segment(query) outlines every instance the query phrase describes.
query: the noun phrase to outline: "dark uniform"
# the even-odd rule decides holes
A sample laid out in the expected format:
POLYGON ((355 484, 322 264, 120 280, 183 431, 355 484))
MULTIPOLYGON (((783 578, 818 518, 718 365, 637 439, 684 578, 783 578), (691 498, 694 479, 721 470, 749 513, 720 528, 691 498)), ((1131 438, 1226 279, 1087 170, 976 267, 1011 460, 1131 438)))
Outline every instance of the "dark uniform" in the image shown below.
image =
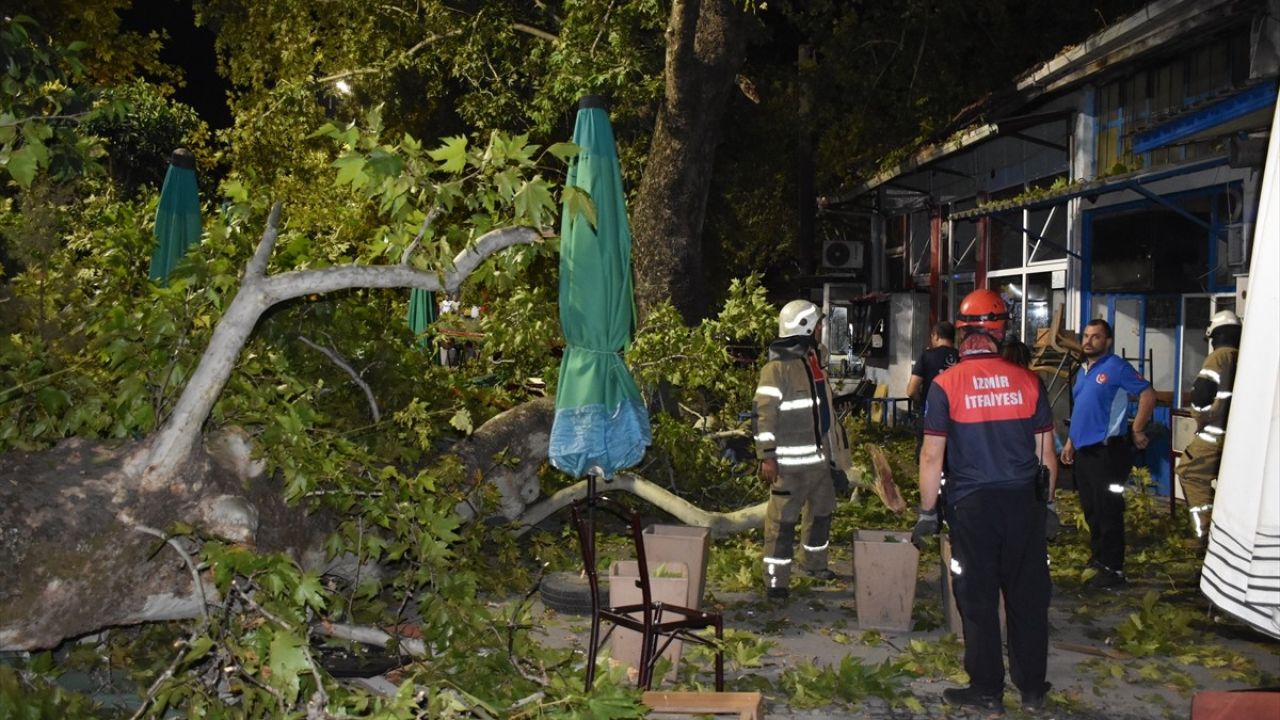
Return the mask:
POLYGON ((974 693, 996 698, 1003 692, 1004 676, 999 608, 1001 593, 1005 597, 1011 679, 1025 694, 1044 695, 1048 645, 1048 609, 1051 589, 1045 533, 1046 507, 1037 496, 1036 483, 1040 463, 1036 446, 1037 434, 1052 431, 1052 416, 1039 379, 1030 371, 1006 361, 995 353, 963 355, 958 364, 936 378, 925 403, 924 434, 946 436, 947 514, 953 548, 951 571, 965 636, 965 665, 974 693))
POLYGON ((1193 388, 1191 402, 1197 424, 1197 434, 1184 450, 1176 469, 1193 521, 1197 537, 1206 537, 1210 525, 1213 497, 1222 454, 1222 445, 1233 389, 1235 372, 1239 350, 1230 346, 1215 349, 1206 360, 1193 388))

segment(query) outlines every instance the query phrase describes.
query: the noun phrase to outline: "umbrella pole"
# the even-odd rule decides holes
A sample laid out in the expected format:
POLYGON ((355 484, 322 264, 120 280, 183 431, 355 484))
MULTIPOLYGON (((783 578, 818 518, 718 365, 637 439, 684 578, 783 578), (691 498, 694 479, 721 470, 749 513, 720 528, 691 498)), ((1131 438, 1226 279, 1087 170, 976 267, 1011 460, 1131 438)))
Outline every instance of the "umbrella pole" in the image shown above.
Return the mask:
MULTIPOLYGON (((595 562, 595 549, 594 545, 596 535, 594 523, 594 510, 596 503, 596 485, 597 473, 602 473, 602 469, 597 466, 588 470, 587 475, 587 517, 588 539, 590 546, 588 557, 591 562, 595 562)), ((584 568, 584 570, 591 571, 595 568, 584 568)))

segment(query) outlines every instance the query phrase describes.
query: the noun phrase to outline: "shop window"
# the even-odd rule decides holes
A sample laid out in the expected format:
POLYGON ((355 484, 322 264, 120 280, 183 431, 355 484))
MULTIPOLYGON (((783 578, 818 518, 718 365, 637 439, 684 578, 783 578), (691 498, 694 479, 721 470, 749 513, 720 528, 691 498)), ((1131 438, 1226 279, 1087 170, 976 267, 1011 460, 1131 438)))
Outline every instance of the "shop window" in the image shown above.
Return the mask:
POLYGON ((1027 229, 1040 237, 1028 236, 1028 262, 1033 263, 1065 259, 1068 240, 1067 233, 1067 205, 1065 203, 1045 208, 1032 210, 1027 213, 1027 229))
POLYGON ((1150 211, 1123 214, 1094 220, 1093 227, 1091 281, 1090 285, 1092 292, 1202 292, 1207 289, 1209 273, 1208 260, 1208 246, 1205 229, 1172 211, 1150 211))
POLYGON ((926 275, 930 272, 932 244, 931 231, 931 214, 928 210, 912 213, 910 217, 911 233, 910 251, 911 255, 910 274, 914 280, 914 276, 926 275))
MULTIPOLYGON (((990 225, 990 238, 988 266, 990 270, 1012 269, 1023 266, 1023 243, 1022 220, 1024 213, 1021 209, 992 215, 990 225)), ((997 202, 1014 198, 1024 193, 1024 186, 1016 186, 992 194, 991 201, 997 202)))
POLYGON ((899 291, 907 289, 909 233, 910 229, 909 216, 905 215, 886 217, 885 224, 885 268, 884 289, 888 291, 899 291))

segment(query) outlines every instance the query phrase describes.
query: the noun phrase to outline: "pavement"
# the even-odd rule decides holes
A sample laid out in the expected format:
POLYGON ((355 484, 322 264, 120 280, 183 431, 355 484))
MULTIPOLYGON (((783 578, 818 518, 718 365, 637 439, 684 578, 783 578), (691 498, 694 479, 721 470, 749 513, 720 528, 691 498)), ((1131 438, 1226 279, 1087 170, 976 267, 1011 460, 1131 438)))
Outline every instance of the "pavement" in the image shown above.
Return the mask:
MULTIPOLYGON (((728 633, 747 631, 769 645, 753 668, 726 658, 727 689, 763 691, 769 718, 976 718, 989 716, 948 706, 940 699, 943 688, 963 686, 962 644, 945 626, 936 555, 932 567, 921 563, 913 614, 915 631, 864 631, 858 625, 851 560, 835 558, 831 561, 838 578, 828 583, 801 582, 787 602, 764 601, 758 592, 719 592, 712 582, 704 606, 721 610, 728 633), (912 659, 921 675, 904 683, 893 704, 876 696, 856 702, 822 702, 822 688, 807 696, 797 692, 794 678, 824 667, 838 669, 849 656, 867 667, 893 658, 912 659)), ((1089 590, 1080 585, 1056 585, 1050 609, 1049 681, 1054 685, 1045 708, 1036 715, 1023 710, 1016 689, 1005 691, 1006 717, 1057 718, 1063 720, 1137 720, 1190 717, 1191 699, 1200 690, 1235 690, 1280 683, 1280 642, 1218 615, 1188 580, 1185 587, 1171 587, 1167 579, 1133 579, 1120 590, 1089 590), (1118 650, 1124 632, 1140 627, 1143 620, 1180 626, 1153 629, 1157 641, 1165 630, 1176 630, 1181 645, 1162 648, 1158 642, 1133 653, 1118 650), (1165 615, 1150 602, 1157 597, 1186 611, 1165 615)), ((589 631, 585 617, 560 614, 535 605, 535 617, 543 618, 542 642, 553 646, 583 649, 589 631)), ((707 658, 695 658, 694 663, 683 662, 678 683, 660 684, 666 690, 691 684, 710 690, 712 666, 707 658)))

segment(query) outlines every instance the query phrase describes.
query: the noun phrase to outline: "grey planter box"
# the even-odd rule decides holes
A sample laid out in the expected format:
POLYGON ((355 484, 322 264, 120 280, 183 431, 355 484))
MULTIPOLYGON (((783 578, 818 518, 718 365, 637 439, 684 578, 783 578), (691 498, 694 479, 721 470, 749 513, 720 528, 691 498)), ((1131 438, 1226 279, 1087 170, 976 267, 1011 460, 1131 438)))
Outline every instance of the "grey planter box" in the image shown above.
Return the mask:
POLYGON ((910 532, 884 530, 858 530, 854 544, 855 596, 858 625, 861 629, 908 631, 912 628, 912 610, 915 597, 919 551, 910 543, 910 532))
MULTIPOLYGON (((682 605, 688 598, 690 582, 687 565, 682 562, 657 562, 646 555, 650 576, 651 601, 682 605)), ((634 560, 622 560, 611 564, 608 603, 612 607, 642 603, 642 594, 638 585, 639 577, 638 562, 634 560)), ((621 627, 615 627, 610 638, 610 656, 613 661, 630 667, 629 676, 633 682, 637 679, 641 653, 641 633, 621 627)), ((673 641, 663 654, 672 664, 672 669, 663 680, 672 681, 682 653, 682 641, 673 641)), ((640 613, 633 613, 633 617, 640 618, 640 613)))
POLYGON ((690 609, 700 609, 706 585, 706 573, 710 543, 709 528, 680 525, 667 525, 653 524, 642 530, 646 561, 651 570, 662 564, 683 563, 688 567, 689 584, 687 597, 679 603, 690 609))

